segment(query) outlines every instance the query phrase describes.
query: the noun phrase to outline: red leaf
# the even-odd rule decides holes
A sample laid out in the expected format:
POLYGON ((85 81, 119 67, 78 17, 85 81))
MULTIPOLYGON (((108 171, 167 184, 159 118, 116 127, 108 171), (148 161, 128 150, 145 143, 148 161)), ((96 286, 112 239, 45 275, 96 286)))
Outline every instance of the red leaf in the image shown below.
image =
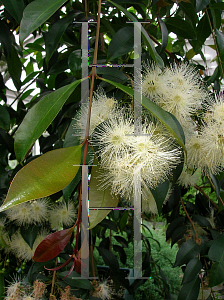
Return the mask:
POLYGON ((47 236, 38 246, 35 251, 34 255, 32 259, 37 262, 44 262, 49 260, 57 256, 65 247, 69 241, 73 231, 74 227, 73 225, 73 227, 53 233, 47 236))

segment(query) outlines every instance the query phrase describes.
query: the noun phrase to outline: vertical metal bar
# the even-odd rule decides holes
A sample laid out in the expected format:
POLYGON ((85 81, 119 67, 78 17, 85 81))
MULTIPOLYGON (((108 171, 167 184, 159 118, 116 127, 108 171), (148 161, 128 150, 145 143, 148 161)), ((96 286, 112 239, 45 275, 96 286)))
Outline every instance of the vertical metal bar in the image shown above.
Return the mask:
MULTIPOLYGON (((134 225, 133 223, 134 231, 134 237, 133 235, 134 243, 134 278, 142 277, 142 255, 141 232, 141 174, 141 168, 138 166, 136 166, 136 173, 134 177, 134 225)), ((139 90, 139 84, 141 81, 141 23, 134 22, 134 58, 135 56, 134 63, 134 123, 134 135, 142 135, 142 104, 136 101, 136 91, 139 90)))
POLYGON ((82 200, 82 217, 81 238, 81 260, 83 264, 82 266, 81 264, 81 278, 89 278, 89 233, 88 226, 89 228, 88 213, 88 208, 89 210, 88 203, 88 165, 83 165, 82 168, 82 196, 81 194, 82 200))
MULTIPOLYGON (((84 245, 81 248, 81 261, 84 263, 81 267, 81 277, 89 278, 89 233, 88 229, 89 225, 88 218, 88 166, 83 164, 82 169, 82 217, 81 240, 81 245, 84 245)), ((82 64, 82 78, 88 77, 88 22, 82 22, 81 37, 82 64)), ((84 79, 81 83, 81 111, 86 104, 87 106, 89 94, 89 81, 84 79)), ((86 126, 87 121, 83 113, 81 117, 85 119, 80 121, 83 127, 81 131, 83 136, 81 138, 85 138, 86 126)))

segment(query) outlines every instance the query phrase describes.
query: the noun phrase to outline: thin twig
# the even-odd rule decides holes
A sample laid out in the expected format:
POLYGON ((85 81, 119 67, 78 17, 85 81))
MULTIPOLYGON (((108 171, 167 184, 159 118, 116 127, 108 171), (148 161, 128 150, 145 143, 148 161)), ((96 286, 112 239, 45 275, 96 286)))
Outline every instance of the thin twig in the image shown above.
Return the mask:
POLYGON ((219 208, 217 204, 213 202, 210 198, 202 189, 203 188, 198 187, 200 186, 195 185, 194 188, 201 192, 213 205, 215 207, 216 207, 217 210, 219 210, 219 208))
MULTIPOLYGON (((53 296, 54 287, 56 275, 56 269, 53 273, 52 283, 50 297, 53 296)), ((58 262, 58 258, 56 258, 55 263, 56 266, 58 262)))
POLYGON ((37 78, 42 72, 41 70, 32 81, 19 93, 10 105, 11 108, 12 106, 24 92, 28 87, 34 83, 37 78))
POLYGON ((200 241, 199 240, 198 237, 194 224, 189 215, 185 207, 182 197, 181 196, 180 200, 183 208, 187 217, 190 222, 192 227, 195 232, 196 242, 200 241))

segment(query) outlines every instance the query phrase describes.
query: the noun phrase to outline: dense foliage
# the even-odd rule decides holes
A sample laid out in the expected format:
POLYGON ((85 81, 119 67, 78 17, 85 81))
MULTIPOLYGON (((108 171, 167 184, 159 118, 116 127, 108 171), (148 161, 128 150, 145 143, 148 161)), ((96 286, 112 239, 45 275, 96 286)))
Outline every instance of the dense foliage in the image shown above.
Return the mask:
MULTIPOLYGON (((0 296, 12 299, 111 299, 109 281, 113 280, 113 292, 123 286, 132 297, 137 289, 145 295, 144 284, 151 286, 147 280, 150 276, 155 279, 153 285, 162 299, 198 299, 200 287, 205 300, 204 291, 209 289, 209 299, 216 299, 212 287, 224 283, 224 217, 224 153, 223 149, 224 129, 224 105, 221 90, 224 66, 224 39, 222 14, 224 3, 218 0, 144 0, 86 1, 60 0, 0 0, 0 15, 0 98, 0 190, 2 202, 0 217, 0 296), (166 240, 171 241, 171 247, 177 243, 179 247, 174 264, 175 268, 181 266, 184 274, 180 288, 173 289, 150 245, 154 238, 146 230, 142 232, 143 249, 142 258, 143 278, 127 280, 127 272, 119 267, 127 266, 127 253, 123 250, 133 245, 133 209, 128 209, 139 196, 142 201, 142 217, 150 221, 157 213, 167 220, 166 240), (85 257, 85 250, 89 248, 90 277, 95 277, 98 273, 93 251, 98 251, 108 269, 109 280, 101 283, 94 280, 79 278, 82 269, 81 254, 85 257), (217 66, 212 75, 207 73, 207 69, 193 59, 198 53, 206 64, 203 48, 208 36, 215 42, 211 46, 216 52, 217 66), (89 229, 85 230, 82 225, 81 214, 85 199, 83 185, 90 177, 89 188, 89 229), (40 154, 34 155, 33 145, 39 141, 40 154), (10 89, 16 90, 14 100, 10 100, 10 89), (89 240, 85 237, 81 246, 81 237, 86 233, 89 240), (111 231, 117 232, 114 243, 111 231), (136 43, 141 34, 142 45, 136 43), (84 36, 88 31, 88 45, 84 36), (111 206, 121 208, 111 211, 111 206), (192 47, 186 51, 186 43, 192 47)), ((171 265, 173 261, 164 260, 164 264, 171 265)), ((148 299, 154 299, 149 290, 148 299)))

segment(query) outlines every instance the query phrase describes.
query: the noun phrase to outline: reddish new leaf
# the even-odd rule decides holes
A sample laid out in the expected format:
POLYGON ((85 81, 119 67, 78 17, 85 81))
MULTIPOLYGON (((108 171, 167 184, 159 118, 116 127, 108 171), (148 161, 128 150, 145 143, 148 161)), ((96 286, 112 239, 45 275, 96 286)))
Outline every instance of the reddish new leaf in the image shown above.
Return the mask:
POLYGON ((69 241, 71 237, 74 227, 73 225, 73 227, 53 233, 47 236, 38 246, 35 251, 34 255, 32 259, 37 262, 44 262, 49 260, 57 256, 65 247, 69 241))

